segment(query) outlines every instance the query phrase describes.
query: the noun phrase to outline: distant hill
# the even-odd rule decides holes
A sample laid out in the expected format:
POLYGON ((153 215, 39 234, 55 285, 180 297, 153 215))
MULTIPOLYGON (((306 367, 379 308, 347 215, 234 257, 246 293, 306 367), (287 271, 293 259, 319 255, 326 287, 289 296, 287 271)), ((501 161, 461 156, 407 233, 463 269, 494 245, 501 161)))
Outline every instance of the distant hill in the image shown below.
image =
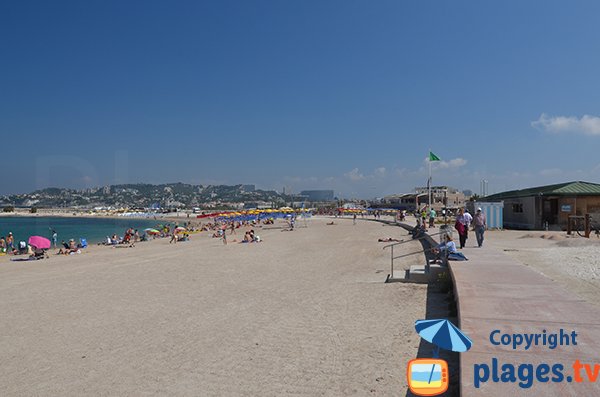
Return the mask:
POLYGON ((57 188, 47 188, 26 194, 20 194, 5 196, 0 196, 0 206, 51 208, 55 207, 88 208, 102 207, 129 208, 135 207, 144 208, 152 207, 169 208, 189 208, 210 205, 221 205, 235 203, 253 203, 257 202, 270 203, 277 205, 289 202, 291 197, 273 191, 255 190, 253 185, 194 185, 182 183, 156 184, 132 184, 112 185, 101 187, 78 190, 57 188))

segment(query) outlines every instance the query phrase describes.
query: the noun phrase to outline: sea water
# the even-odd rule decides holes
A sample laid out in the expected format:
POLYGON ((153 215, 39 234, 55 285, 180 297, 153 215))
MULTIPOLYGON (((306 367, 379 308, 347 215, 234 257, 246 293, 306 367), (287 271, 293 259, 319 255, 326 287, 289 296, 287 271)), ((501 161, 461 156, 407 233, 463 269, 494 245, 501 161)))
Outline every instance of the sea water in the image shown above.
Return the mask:
POLYGON ((130 218, 95 218, 63 217, 45 217, 1 216, 0 221, 0 236, 5 237, 11 231, 15 241, 27 241, 30 236, 42 236, 51 240, 53 230, 57 231, 57 242, 66 241, 73 239, 78 242, 80 238, 86 238, 89 243, 93 244, 105 240, 107 236, 117 235, 122 237, 128 228, 138 229, 141 235, 146 228, 156 228, 157 224, 169 223, 169 221, 148 219, 130 218))

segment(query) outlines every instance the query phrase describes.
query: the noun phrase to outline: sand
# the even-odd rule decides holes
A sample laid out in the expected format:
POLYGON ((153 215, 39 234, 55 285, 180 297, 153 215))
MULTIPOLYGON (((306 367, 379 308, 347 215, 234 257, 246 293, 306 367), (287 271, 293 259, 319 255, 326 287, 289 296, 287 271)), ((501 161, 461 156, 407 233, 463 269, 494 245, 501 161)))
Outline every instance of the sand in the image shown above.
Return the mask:
MULTIPOLYGON (((361 220, 354 226, 350 219, 336 219, 334 227, 325 224, 332 220, 314 218, 307 227, 288 232, 266 227, 258 232, 264 242, 257 244, 224 244, 207 233, 193 235, 191 241, 169 246, 168 238, 138 245, 134 248, 93 247, 83 254, 32 262, 8 262, 6 257, 0 258, 0 378, 0 396, 49 395, 74 396, 91 395, 290 396, 397 396, 406 394, 405 363, 416 356, 420 340, 413 327, 414 321, 425 317, 427 286, 397 283, 383 284, 389 269, 389 255, 376 240, 381 237, 402 238, 407 233, 399 228, 361 220)), ((418 249, 418 242, 404 245, 406 252, 418 249)), ((241 240, 244 232, 228 238, 241 240)), ((423 262, 417 256, 410 261, 423 262)))

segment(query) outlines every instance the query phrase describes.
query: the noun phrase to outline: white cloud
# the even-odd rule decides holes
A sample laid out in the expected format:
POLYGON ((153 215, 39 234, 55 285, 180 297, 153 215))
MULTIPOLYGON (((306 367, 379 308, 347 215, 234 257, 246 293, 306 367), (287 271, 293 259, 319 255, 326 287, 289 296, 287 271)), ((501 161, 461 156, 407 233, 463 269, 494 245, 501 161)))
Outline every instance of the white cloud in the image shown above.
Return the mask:
POLYGON ((386 168, 384 167, 380 167, 375 169, 375 176, 377 176, 382 177, 386 175, 386 168))
POLYGON ((395 175, 400 176, 398 177, 403 177, 407 175, 408 175, 409 171, 407 168, 400 168, 395 170, 395 175))
POLYGON ((549 169, 544 169, 540 170, 540 175, 546 177, 556 177, 561 176, 563 175, 563 171, 561 169, 555 168, 551 168, 549 169))
POLYGON ((359 181, 365 179, 365 176, 361 173, 360 173, 358 168, 355 168, 349 172, 344 174, 346 177, 353 181, 359 181))
POLYGON ((463 166, 467 164, 467 160, 462 158, 456 158, 447 162, 443 161, 440 164, 442 168, 458 168, 463 166))
MULTIPOLYGON (((467 160, 459 157, 459 158, 452 159, 448 161, 443 160, 439 161, 435 161, 431 162, 432 168, 435 169, 456 169, 464 166, 467 164, 467 160)), ((427 163, 429 159, 425 158, 425 163, 427 163)))
POLYGON ((553 133, 579 133, 589 135, 600 135, 600 117, 585 115, 580 118, 573 116, 559 116, 551 117, 544 113, 542 113, 538 120, 530 122, 532 126, 537 129, 553 133))

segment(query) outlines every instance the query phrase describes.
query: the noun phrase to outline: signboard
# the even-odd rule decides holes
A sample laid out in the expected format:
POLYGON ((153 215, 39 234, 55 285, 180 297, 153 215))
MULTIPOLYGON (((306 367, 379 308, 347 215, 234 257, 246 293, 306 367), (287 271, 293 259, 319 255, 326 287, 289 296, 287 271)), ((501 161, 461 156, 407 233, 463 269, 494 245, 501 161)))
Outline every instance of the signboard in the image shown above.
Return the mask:
POLYGON ((570 205, 561 205, 561 212, 572 212, 572 206, 570 205))

